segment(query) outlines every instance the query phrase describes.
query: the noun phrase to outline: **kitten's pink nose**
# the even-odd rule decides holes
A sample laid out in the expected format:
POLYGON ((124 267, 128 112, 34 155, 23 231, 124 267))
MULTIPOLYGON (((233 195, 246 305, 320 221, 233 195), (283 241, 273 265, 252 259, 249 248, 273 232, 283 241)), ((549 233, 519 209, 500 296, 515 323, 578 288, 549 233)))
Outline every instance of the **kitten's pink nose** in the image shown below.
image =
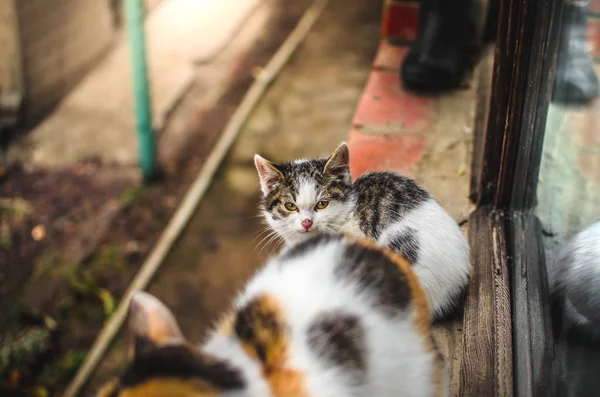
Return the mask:
POLYGON ((313 223, 312 220, 308 219, 306 219, 302 221, 301 224, 304 228, 306 230, 307 230, 311 227, 313 223))

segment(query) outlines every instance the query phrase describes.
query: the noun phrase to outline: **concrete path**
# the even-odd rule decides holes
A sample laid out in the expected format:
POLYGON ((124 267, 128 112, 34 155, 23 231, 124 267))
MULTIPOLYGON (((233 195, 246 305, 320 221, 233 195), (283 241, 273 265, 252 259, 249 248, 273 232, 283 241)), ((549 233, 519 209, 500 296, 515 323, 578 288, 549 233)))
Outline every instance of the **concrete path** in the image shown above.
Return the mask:
MULTIPOLYGON (((244 31, 243 41, 236 40, 237 54, 242 53, 253 45, 269 12, 269 1, 255 0, 171 0, 162 3, 150 13, 146 21, 147 50, 154 128, 159 135, 168 116, 183 94, 194 84, 203 84, 206 89, 204 94, 207 101, 217 102, 219 91, 225 84, 230 68, 222 64, 217 69, 210 62, 222 49, 227 48, 230 38, 249 17, 253 14, 253 29, 244 31)), ((54 112, 29 133, 25 141, 11 148, 8 159, 20 159, 30 167, 58 167, 69 166, 88 157, 98 157, 106 162, 135 167, 138 159, 134 108, 132 93, 132 76, 129 44, 124 32, 118 39, 112 51, 62 102, 54 112)))

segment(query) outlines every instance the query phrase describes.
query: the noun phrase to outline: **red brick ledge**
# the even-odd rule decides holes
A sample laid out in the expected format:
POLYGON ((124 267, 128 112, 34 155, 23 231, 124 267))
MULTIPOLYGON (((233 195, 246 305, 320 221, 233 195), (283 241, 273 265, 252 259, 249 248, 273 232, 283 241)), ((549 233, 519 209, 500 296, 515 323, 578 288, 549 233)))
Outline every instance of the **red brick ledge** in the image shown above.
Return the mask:
POLYGON ((423 156, 427 143, 427 135, 432 129, 432 120, 434 113, 431 99, 410 94, 403 89, 400 82, 399 73, 400 64, 407 51, 406 47, 393 46, 382 40, 369 78, 353 119, 348 141, 351 153, 351 168, 355 178, 368 171, 392 170, 410 176, 415 165, 423 156))

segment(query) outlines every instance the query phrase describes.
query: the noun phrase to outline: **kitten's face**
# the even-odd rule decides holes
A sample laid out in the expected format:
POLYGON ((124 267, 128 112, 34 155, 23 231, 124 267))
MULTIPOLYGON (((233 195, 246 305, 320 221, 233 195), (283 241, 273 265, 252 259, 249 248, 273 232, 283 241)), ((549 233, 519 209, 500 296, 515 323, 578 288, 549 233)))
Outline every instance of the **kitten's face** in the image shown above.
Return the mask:
POLYGON ((260 178, 261 188, 264 196, 263 209, 263 214, 270 227, 280 236, 289 241, 299 240, 313 235, 317 232, 337 232, 346 221, 354 207, 348 148, 344 142, 329 159, 315 159, 299 160, 278 165, 272 163, 256 154, 255 163, 260 178))
POLYGON ((215 397, 244 389, 244 381, 240 372, 226 363, 200 352, 197 348, 185 341, 170 311, 160 302, 150 295, 138 292, 132 300, 129 326, 134 342, 132 357, 121 376, 108 383, 98 392, 97 397, 215 397))

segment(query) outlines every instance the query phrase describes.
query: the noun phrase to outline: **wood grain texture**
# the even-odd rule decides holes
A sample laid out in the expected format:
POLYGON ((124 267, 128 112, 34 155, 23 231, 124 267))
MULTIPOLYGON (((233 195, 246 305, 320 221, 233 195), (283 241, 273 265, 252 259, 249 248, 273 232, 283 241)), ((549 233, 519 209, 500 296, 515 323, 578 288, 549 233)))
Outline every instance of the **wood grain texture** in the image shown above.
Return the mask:
POLYGON ((470 216, 469 241, 472 251, 471 256, 473 271, 465 304, 462 355, 458 393, 462 397, 513 397, 512 332, 510 288, 509 283, 509 270, 506 258, 506 244, 503 217, 499 214, 491 212, 489 207, 485 206, 478 209, 470 216))
POLYGON ((557 396, 557 367, 555 363, 555 346, 551 320, 551 306, 546 271, 544 250, 542 240, 541 226, 538 219, 534 216, 517 213, 512 217, 511 228, 514 244, 513 275, 513 291, 515 382, 519 397, 557 396))
POLYGON ((450 396, 455 397, 460 397, 459 390, 460 369, 462 353, 462 330, 463 326, 462 315, 461 317, 438 323, 434 325, 434 337, 439 348, 444 358, 447 372, 450 378, 450 396))

